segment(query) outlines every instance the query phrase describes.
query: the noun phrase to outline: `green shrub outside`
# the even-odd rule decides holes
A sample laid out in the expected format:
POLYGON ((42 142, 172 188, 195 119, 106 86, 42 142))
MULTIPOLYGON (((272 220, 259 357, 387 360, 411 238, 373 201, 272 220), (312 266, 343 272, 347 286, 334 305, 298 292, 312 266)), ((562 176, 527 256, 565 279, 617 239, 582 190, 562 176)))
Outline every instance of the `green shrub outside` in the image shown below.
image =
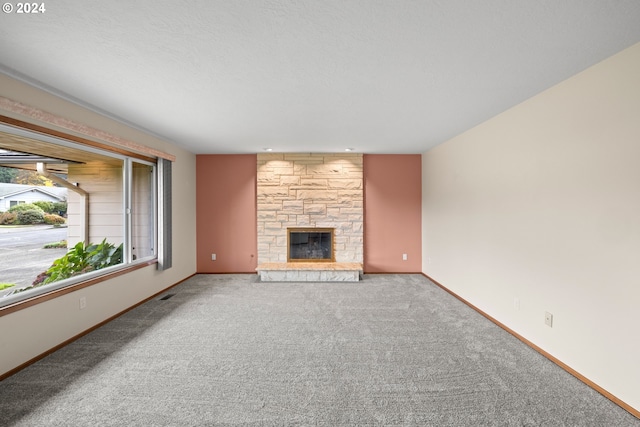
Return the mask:
POLYGON ((13 223, 14 224, 24 225, 39 224, 44 222, 44 218, 45 212, 41 207, 34 203, 29 203, 25 204, 19 204, 14 206, 10 208, 8 212, 17 215, 13 223))
POLYGON ((37 201, 32 203, 20 204, 13 206, 5 213, 0 213, 0 225, 25 225, 45 223, 52 225, 63 224, 67 221, 60 215, 66 215, 67 211, 67 202, 60 202, 37 201))
POLYGON ((66 249, 68 245, 67 242, 67 240, 62 240, 62 241, 45 244, 43 247, 45 249, 57 249, 64 248, 66 249))
POLYGON ((40 201, 36 201, 31 204, 38 206, 46 213, 59 215, 61 216, 66 215, 67 211, 67 202, 60 202, 40 201))
POLYGON ((53 208, 53 202, 47 201, 37 201, 30 203, 32 204, 39 207, 46 213, 54 213, 53 208))
POLYGON ((45 212, 43 209, 36 205, 32 203, 26 203, 24 204, 20 204, 12 206, 8 211, 9 212, 16 213, 23 211, 32 210, 36 210, 42 212, 43 215, 45 212))
POLYGON ((17 223, 23 225, 40 224, 44 222, 44 212, 40 209, 30 209, 32 210, 17 211, 17 223))
POLYGON ((44 222, 47 224, 52 225, 63 224, 66 222, 65 218, 55 214, 51 214, 45 213, 44 216, 44 222))
POLYGON ((38 286, 69 278, 84 273, 116 265, 122 263, 123 245, 116 246, 107 242, 105 238, 101 243, 85 246, 84 242, 79 242, 62 257, 54 261, 51 267, 45 272, 40 274, 33 283, 32 286, 38 286))
POLYGON ((56 215, 65 216, 67 215, 67 210, 68 206, 67 202, 56 202, 52 203, 52 210, 48 213, 58 214, 56 215))

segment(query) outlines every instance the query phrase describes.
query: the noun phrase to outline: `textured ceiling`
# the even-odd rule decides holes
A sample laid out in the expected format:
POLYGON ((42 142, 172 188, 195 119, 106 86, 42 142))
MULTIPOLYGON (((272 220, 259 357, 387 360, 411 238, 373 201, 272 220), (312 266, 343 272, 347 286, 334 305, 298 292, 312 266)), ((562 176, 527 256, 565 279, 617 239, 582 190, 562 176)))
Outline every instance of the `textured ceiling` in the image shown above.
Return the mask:
POLYGON ((58 0, 45 3, 46 13, 34 14, 3 13, 0 17, 0 71, 60 95, 183 146, 195 153, 252 153, 271 147, 276 151, 303 152, 336 152, 348 147, 364 153, 421 153, 604 59, 640 41, 640 0, 321 0, 222 0, 180 1, 158 0, 58 0))

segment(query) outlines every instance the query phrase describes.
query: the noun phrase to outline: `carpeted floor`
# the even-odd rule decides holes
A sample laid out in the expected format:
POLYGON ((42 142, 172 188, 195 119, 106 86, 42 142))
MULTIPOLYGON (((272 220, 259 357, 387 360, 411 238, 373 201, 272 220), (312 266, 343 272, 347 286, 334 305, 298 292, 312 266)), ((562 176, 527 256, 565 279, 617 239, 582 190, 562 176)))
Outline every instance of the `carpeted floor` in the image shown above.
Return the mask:
POLYGON ((218 425, 316 425, 337 426, 380 425, 435 426, 640 426, 638 420, 436 286, 420 275, 366 275, 360 283, 259 283, 255 275, 198 275, 168 291, 170 299, 155 298, 0 383, 0 424, 4 426, 195 426, 218 425))

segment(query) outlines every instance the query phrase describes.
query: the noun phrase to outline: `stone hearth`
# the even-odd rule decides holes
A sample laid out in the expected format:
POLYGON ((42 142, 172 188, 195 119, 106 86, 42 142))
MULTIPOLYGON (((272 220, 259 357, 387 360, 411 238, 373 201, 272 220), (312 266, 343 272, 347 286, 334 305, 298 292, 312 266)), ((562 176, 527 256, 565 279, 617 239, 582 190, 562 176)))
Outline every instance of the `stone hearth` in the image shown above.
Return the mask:
POLYGON ((259 265, 257 270, 261 281, 268 282, 280 281, 286 282, 338 281, 353 282, 359 281, 362 270, 362 264, 358 263, 338 263, 296 262, 294 263, 264 263, 259 265))

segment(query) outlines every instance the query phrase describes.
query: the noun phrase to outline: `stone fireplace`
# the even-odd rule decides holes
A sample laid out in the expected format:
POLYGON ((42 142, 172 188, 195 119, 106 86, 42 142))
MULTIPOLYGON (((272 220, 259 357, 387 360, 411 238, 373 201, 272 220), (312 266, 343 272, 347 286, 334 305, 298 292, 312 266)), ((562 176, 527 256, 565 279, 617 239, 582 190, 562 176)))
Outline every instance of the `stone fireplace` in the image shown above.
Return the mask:
POLYGON ((286 263, 291 261, 288 255, 291 242, 288 233, 288 229, 306 229, 313 233, 328 229, 333 230, 332 255, 331 261, 342 263, 363 263, 363 154, 349 153, 320 153, 316 154, 294 153, 265 153, 257 155, 257 211, 258 263, 286 263))

